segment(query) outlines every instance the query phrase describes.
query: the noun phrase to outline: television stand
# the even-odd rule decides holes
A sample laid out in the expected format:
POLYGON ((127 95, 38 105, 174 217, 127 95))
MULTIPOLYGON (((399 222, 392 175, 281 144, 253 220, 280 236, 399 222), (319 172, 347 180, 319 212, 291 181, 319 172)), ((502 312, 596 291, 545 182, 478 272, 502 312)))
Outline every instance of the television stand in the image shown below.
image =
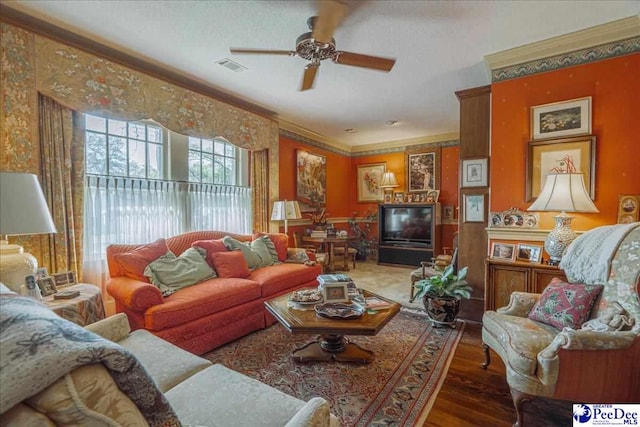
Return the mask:
POLYGON ((432 258, 436 256, 433 249, 429 248, 421 247, 406 246, 388 245, 380 244, 378 250, 378 264, 397 265, 419 266, 421 261, 431 261, 432 258))

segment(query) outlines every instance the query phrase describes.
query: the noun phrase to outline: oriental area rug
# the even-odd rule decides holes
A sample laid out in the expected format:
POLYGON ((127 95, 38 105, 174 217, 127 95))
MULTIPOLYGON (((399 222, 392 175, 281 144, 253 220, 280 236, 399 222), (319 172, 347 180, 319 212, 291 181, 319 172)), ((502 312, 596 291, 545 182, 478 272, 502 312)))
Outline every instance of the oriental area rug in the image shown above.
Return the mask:
POLYGON ((443 382, 457 345, 462 335, 464 323, 459 321, 456 328, 433 328, 428 321, 424 312, 403 308, 375 337, 351 336, 349 340, 375 353, 374 360, 368 364, 325 362, 298 363, 291 360, 291 351, 315 339, 313 335, 293 335, 278 323, 219 348, 203 356, 214 363, 219 363, 305 401, 317 396, 323 397, 330 403, 332 413, 338 417, 342 426, 367 426, 376 425, 411 426, 422 425, 432 405, 443 382))

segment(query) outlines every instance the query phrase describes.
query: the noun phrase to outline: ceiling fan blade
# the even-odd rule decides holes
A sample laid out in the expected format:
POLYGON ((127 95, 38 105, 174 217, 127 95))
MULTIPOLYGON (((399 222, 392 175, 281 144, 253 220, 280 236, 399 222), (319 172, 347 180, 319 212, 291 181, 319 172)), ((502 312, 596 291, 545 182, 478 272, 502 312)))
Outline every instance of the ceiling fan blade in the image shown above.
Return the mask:
POLYGON ((333 57, 333 62, 340 64, 355 66, 379 70, 389 72, 394 65, 396 60, 391 58, 386 58, 366 55, 341 51, 337 51, 333 57))
POLYGON ((342 22, 346 16, 348 10, 348 6, 344 1, 336 0, 318 0, 319 6, 318 15, 313 28, 312 37, 317 41, 323 43, 327 43, 331 41, 334 33, 337 28, 342 22))
POLYGON ((296 52, 288 50, 277 50, 261 49, 239 48, 230 48, 230 53, 245 54, 264 54, 281 55, 296 56, 296 52))
POLYGON ((311 63, 306 66, 300 91, 304 91, 312 88, 317 74, 318 69, 320 64, 311 63))

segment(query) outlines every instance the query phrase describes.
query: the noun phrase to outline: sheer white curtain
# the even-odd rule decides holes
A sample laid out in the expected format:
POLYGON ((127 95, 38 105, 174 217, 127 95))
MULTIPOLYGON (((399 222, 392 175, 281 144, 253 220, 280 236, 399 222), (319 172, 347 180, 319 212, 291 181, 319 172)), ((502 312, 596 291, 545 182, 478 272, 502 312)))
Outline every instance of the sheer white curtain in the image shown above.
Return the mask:
POLYGON ((106 247, 110 244, 131 244, 148 243, 162 237, 169 237, 192 230, 217 230, 248 235, 251 231, 251 207, 252 193, 250 188, 218 185, 190 184, 178 182, 109 177, 87 176, 85 184, 84 211, 83 281, 99 284, 103 291, 103 295, 107 295, 104 287, 108 278, 108 269, 106 261, 106 247))
POLYGON ((241 187, 201 184, 189 184, 190 211, 192 223, 199 230, 220 230, 240 234, 251 234, 251 216, 252 189, 245 187, 241 187))

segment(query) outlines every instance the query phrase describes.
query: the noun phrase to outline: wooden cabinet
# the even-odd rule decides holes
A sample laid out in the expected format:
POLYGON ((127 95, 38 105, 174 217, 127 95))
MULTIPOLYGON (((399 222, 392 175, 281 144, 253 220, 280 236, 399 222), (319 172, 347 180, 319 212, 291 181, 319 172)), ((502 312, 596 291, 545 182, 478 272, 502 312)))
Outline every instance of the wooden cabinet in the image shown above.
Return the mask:
POLYGON ((488 259, 485 262, 486 283, 485 290, 485 310, 493 310, 508 305, 511 293, 515 291, 537 293, 541 293, 550 281, 555 277, 567 280, 564 272, 557 267, 544 264, 536 264, 524 262, 511 262, 488 259))

